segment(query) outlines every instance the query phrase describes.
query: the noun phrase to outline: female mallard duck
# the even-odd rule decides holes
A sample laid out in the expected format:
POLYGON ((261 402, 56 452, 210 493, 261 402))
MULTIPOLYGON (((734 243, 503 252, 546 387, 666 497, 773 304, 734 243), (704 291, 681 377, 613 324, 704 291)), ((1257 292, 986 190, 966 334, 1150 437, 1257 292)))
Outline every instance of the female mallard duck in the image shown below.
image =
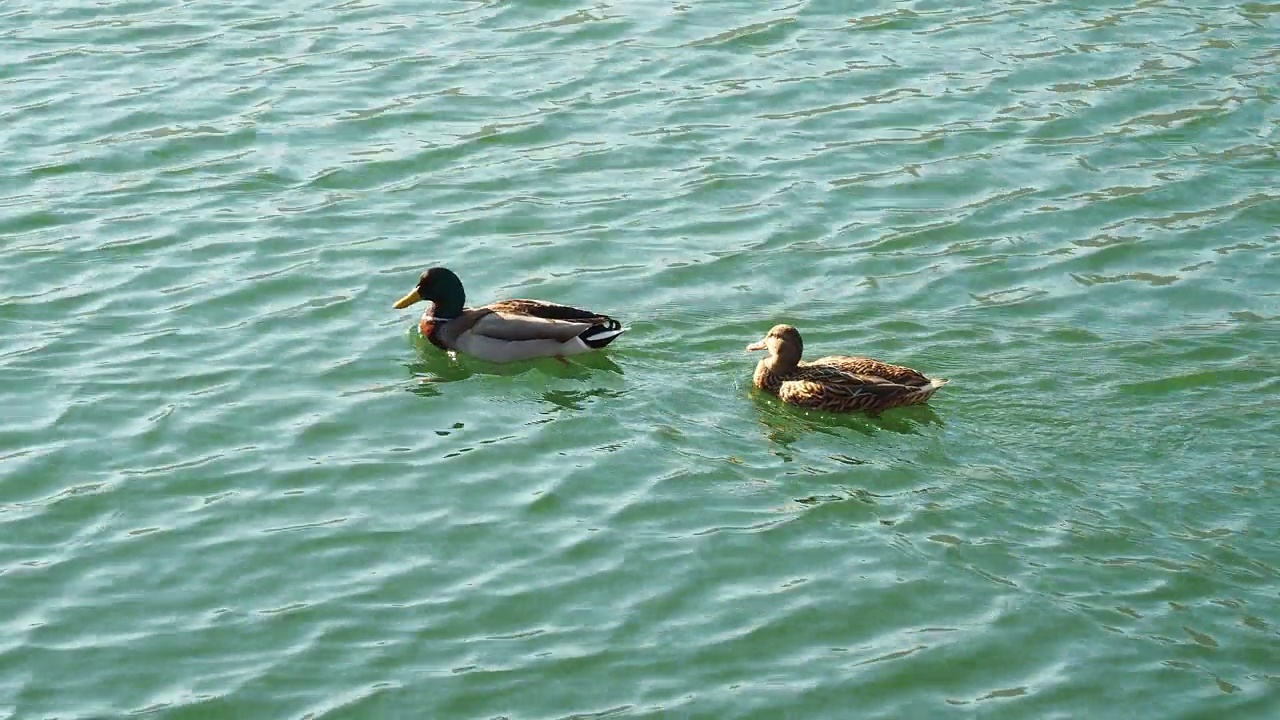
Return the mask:
POLYGON ((492 362, 504 362, 545 357, 565 357, 603 348, 626 330, 618 321, 608 316, 564 305, 524 299, 503 300, 478 308, 466 308, 464 287, 454 272, 442 267, 433 267, 422 274, 417 287, 394 304, 394 308, 402 309, 422 300, 432 301, 433 307, 423 314, 419 326, 424 337, 441 349, 459 352, 492 362))
POLYGON ((834 356, 823 357, 811 362, 801 362, 803 342, 795 327, 780 324, 773 327, 762 340, 747 346, 749 351, 768 349, 769 355, 758 363, 753 378, 754 386, 778 396, 783 402, 809 408, 839 412, 866 411, 874 414, 893 407, 925 403, 948 379, 931 379, 912 369, 862 357, 834 356))

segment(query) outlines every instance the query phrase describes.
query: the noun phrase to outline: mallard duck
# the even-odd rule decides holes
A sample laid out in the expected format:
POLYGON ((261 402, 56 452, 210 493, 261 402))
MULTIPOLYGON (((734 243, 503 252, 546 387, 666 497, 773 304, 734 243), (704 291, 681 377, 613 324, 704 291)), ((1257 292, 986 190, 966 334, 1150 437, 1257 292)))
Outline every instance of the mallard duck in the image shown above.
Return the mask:
POLYGON ((402 309, 423 300, 431 301, 433 306, 424 313, 419 324, 422 335, 439 348, 498 363, 545 357, 563 358, 604 348, 626 330, 618 321, 608 316, 564 305, 535 300, 517 299, 504 300, 478 308, 466 308, 464 287, 455 273, 443 267, 433 267, 422 273, 416 287, 393 305, 394 309, 402 309))
POLYGON ((802 363, 803 342, 798 331, 792 326, 780 324, 774 326, 762 340, 747 346, 748 351, 769 350, 769 355, 758 363, 753 378, 754 386, 778 396, 783 402, 803 407, 839 412, 864 411, 875 414, 893 407, 925 403, 948 379, 929 379, 916 370, 863 357, 829 356, 802 363))

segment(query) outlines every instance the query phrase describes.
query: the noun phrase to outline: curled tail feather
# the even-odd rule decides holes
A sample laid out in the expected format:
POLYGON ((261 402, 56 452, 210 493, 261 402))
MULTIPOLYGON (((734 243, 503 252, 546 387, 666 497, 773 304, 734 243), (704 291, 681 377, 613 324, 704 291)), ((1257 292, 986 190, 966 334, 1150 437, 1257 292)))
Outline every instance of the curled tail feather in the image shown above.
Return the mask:
POLYGON ((599 349, 606 346, 627 330, 619 323, 613 322, 593 325, 578 336, 584 344, 593 349, 599 349))

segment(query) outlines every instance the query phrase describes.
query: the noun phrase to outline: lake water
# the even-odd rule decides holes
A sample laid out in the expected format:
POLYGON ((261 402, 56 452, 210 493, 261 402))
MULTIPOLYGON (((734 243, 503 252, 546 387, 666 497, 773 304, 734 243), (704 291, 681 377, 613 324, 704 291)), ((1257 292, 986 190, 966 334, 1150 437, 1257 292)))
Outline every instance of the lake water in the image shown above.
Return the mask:
POLYGON ((1263 2, 660 2, 5 1, 0 17, 0 718, 1047 718, 1275 718, 1280 708, 1280 5, 1263 2), (436 263, 459 272, 475 305, 510 296, 559 300, 616 315, 631 329, 604 354, 499 367, 439 353, 392 304, 436 263), (867 354, 952 379, 930 404, 873 418, 801 412, 751 390, 748 345, 778 321, 797 325, 811 354, 867 354))

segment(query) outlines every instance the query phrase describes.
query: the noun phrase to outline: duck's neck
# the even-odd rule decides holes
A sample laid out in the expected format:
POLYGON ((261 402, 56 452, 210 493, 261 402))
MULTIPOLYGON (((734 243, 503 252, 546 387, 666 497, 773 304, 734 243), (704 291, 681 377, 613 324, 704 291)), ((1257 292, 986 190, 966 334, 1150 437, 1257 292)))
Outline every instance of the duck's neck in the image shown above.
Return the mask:
POLYGON ((461 283, 454 277, 438 283, 431 294, 434 305, 432 312, 433 316, 442 320, 453 319, 462 314, 465 306, 465 292, 461 283))
POLYGON ((781 384, 797 368, 797 359, 785 358, 776 355, 772 355, 759 361, 753 376, 753 384, 758 388, 776 394, 781 384))

